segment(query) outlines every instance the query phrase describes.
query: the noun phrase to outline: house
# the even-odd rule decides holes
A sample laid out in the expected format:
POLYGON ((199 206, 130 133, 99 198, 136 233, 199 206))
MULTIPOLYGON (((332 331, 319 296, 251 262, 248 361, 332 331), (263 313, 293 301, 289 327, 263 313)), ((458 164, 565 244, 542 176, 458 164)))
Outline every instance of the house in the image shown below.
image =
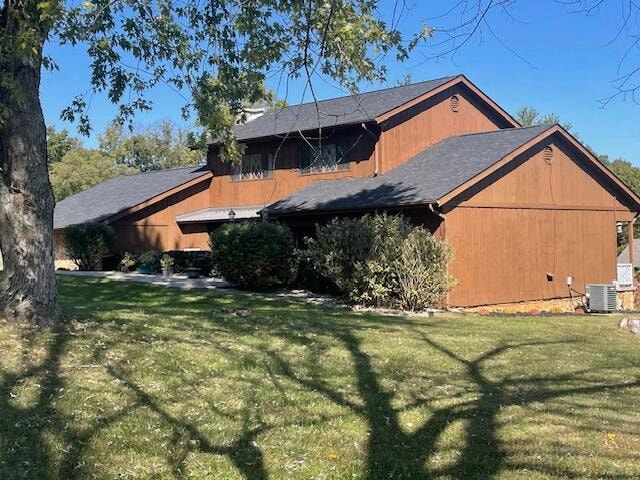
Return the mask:
POLYGON ((231 165, 220 160, 218 143, 209 144, 207 167, 119 177, 61 202, 55 209, 55 228, 92 219, 110 223, 117 231, 120 250, 208 248, 208 232, 229 220, 266 218, 287 223, 299 238, 312 233, 315 224, 337 216, 359 215, 373 211, 401 212, 450 243, 456 254, 449 271, 459 283, 448 299, 451 305, 468 306, 569 297, 568 276, 574 289, 581 291, 586 283, 610 283, 616 279, 616 225, 633 222, 640 209, 640 198, 602 164, 581 143, 559 125, 524 128, 464 76, 460 75, 355 95, 272 110, 235 128, 236 139, 246 146, 241 164, 231 165))
POLYGON ((640 269, 640 239, 634 239, 633 246, 634 244, 633 253, 633 261, 630 257, 629 245, 628 243, 620 253, 617 260, 618 264, 632 264, 634 269, 640 269))

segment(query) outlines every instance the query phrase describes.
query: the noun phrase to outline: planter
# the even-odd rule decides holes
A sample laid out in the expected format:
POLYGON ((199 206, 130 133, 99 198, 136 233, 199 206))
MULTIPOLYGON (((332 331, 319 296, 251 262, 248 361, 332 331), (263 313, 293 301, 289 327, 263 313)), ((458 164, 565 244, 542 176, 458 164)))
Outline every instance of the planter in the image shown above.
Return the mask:
POLYGON ((130 271, 129 267, 127 266, 121 266, 120 269, 121 272, 124 273, 129 273, 130 271))
POLYGON ((174 274, 173 269, 174 268, 168 267, 164 267, 166 268, 162 268, 162 272, 164 277, 169 277, 174 274))
POLYGON ((151 274, 153 273, 151 269, 147 266, 146 265, 142 265, 138 268, 138 272, 144 274, 151 274))
POLYGON ((200 277, 200 268, 194 267, 187 267, 189 268, 185 268, 185 274, 186 272, 188 278, 191 279, 196 279, 200 277))

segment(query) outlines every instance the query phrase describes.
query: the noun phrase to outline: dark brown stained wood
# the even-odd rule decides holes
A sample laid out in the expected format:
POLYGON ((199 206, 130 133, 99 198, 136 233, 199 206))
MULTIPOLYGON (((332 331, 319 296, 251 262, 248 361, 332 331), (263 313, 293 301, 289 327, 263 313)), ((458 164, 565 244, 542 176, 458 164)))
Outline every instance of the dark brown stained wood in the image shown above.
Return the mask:
POLYGON ((409 109, 403 111, 383 123, 381 136, 378 145, 381 160, 380 173, 384 173, 405 162, 414 155, 439 142, 449 137, 462 134, 494 131, 506 126, 504 119, 495 118, 494 112, 485 104, 481 102, 475 94, 463 86, 458 85, 448 89, 409 109), (454 112, 451 107, 450 99, 452 95, 458 96, 458 111, 454 112))
MULTIPOLYGON (((304 174, 299 171, 299 151, 306 143, 299 138, 279 139, 250 143, 246 146, 245 154, 264 153, 275 153, 274 170, 270 178, 236 181, 231 178, 231 165, 220 160, 216 150, 211 150, 209 156, 209 164, 213 170, 214 178, 211 186, 212 206, 257 205, 265 205, 276 201, 313 182, 344 178, 365 177, 373 175, 374 169, 373 153, 375 148, 377 131, 371 126, 365 128, 358 126, 357 127, 332 131, 324 130, 322 143, 346 143, 354 146, 349 153, 351 159, 348 169, 334 172, 304 174)), ((318 132, 314 132, 308 140, 313 143, 317 142, 318 132)))
POLYGON ((453 190, 439 199, 439 204, 447 208, 457 205, 466 198, 490 184, 498 178, 501 178, 528 158, 529 153, 532 149, 538 152, 548 146, 554 146, 562 148, 564 152, 585 169, 585 173, 589 175, 599 182, 601 186, 611 192, 615 192, 631 211, 637 211, 640 207, 640 197, 635 193, 606 167, 599 162, 595 156, 559 125, 555 125, 478 175, 453 190))
POLYGON ((208 249, 208 232, 196 230, 189 226, 185 231, 176 222, 175 217, 180 214, 210 207, 210 190, 208 182, 201 182, 119 219, 112 223, 118 238, 118 250, 135 252, 154 249, 160 251, 178 250, 186 248, 193 248, 208 249))
POLYGON ((477 189, 458 202, 445 214, 446 239, 455 249, 455 257, 449 272, 460 282, 449 298, 450 305, 466 306, 569 297, 566 276, 574 277, 574 288, 581 291, 586 283, 610 283, 616 279, 616 222, 633 218, 635 214, 613 194, 605 178, 598 177, 590 164, 556 137, 552 137, 548 144, 542 144, 521 155, 509 171, 496 171, 477 189), (553 147, 553 157, 550 163, 544 152, 547 146, 553 147))
POLYGON ((427 100, 437 96, 441 96, 444 91, 463 91, 471 93, 468 98, 473 98, 475 103, 482 106, 488 116, 498 125, 502 128, 520 127, 521 125, 507 112, 490 98, 463 75, 459 75, 448 82, 415 99, 384 114, 376 118, 377 123, 381 124, 386 122, 399 114, 413 111, 415 106, 423 103, 427 100))

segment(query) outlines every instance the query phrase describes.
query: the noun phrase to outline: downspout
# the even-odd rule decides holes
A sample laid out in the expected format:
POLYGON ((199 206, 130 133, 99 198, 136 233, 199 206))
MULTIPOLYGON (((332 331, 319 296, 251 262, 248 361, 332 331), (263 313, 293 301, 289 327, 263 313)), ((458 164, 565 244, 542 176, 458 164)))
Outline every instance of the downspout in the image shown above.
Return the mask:
POLYGON ((436 215, 441 219, 443 228, 441 236, 442 240, 446 240, 446 228, 445 219, 446 221, 445 215, 435 208, 434 205, 436 205, 439 209, 440 205, 437 201, 435 202, 429 203, 428 206, 430 212, 436 215))
POLYGON ((374 166, 373 177, 377 177, 379 174, 379 157, 378 152, 379 148, 378 147, 379 137, 369 130, 364 122, 361 125, 364 130, 376 141, 373 154, 374 160, 374 166))
MULTIPOLYGON (((446 218, 444 214, 439 211, 440 206, 438 201, 428 204, 429 211, 438 216, 441 220, 441 224, 439 228, 439 236, 442 241, 446 243, 446 218)), ((443 307, 448 310, 450 305, 450 292, 447 292, 444 302, 443 307)), ((447 277, 449 275, 449 263, 447 263, 446 270, 447 277)))

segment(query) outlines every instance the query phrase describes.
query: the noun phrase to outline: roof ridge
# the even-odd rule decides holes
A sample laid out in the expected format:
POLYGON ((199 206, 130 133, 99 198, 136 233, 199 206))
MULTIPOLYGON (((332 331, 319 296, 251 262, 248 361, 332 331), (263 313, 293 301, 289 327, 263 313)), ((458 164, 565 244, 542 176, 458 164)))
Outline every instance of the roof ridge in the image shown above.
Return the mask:
POLYGON ((451 139, 470 136, 490 134, 496 134, 504 132, 510 132, 520 130, 526 130, 535 128, 546 127, 548 129, 554 126, 556 124, 540 124, 536 125, 532 125, 523 127, 512 127, 495 130, 486 131, 482 132, 474 132, 465 134, 457 135, 450 136, 443 140, 444 141, 451 139))
POLYGON ((452 79, 462 75, 463 74, 457 74, 453 75, 446 75, 438 78, 430 79, 408 84, 381 88, 364 92, 358 92, 354 94, 350 94, 333 97, 315 101, 309 101, 301 103, 297 103, 292 105, 287 105, 281 108, 273 108, 266 111, 265 114, 267 114, 276 111, 281 111, 289 108, 300 107, 313 104, 319 104, 324 102, 355 97, 372 93, 376 93, 388 90, 399 89, 406 87, 414 86, 446 79, 452 79))
MULTIPOLYGON (((144 172, 139 172, 128 174, 123 174, 112 178, 130 177, 142 175, 156 174, 161 173, 182 170, 194 169, 202 168, 206 167, 206 163, 201 165, 198 165, 182 167, 178 167, 166 169, 148 171, 144 172)), ((206 174, 206 169, 202 171, 206 174)))

